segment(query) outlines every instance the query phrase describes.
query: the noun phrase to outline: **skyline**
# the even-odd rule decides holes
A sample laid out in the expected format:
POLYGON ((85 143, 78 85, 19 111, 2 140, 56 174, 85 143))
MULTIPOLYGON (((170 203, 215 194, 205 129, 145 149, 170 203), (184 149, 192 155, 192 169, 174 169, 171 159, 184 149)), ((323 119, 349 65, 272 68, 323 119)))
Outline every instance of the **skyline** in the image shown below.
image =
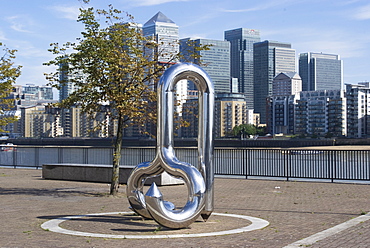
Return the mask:
POLYGON ((260 31, 261 41, 268 40, 291 43, 296 52, 296 64, 299 54, 308 52, 338 54, 343 61, 343 73, 344 83, 356 83, 370 80, 370 35, 368 31, 370 27, 370 3, 366 0, 340 0, 336 1, 324 0, 282 0, 278 2, 273 0, 246 1, 242 0, 221 1, 199 0, 138 0, 134 1, 122 0, 114 0, 104 3, 97 0, 91 0, 90 4, 86 5, 77 0, 34 1, 18 0, 12 1, 0 0, 1 5, 0 16, 1 14, 0 39, 9 49, 17 49, 15 64, 23 66, 21 75, 16 82, 20 85, 30 84, 43 85, 47 83, 43 74, 53 69, 41 64, 53 59, 53 55, 47 51, 50 43, 57 42, 61 44, 69 41, 74 42, 83 30, 83 25, 76 22, 80 7, 90 7, 107 9, 111 2, 115 8, 125 11, 134 16, 136 22, 143 24, 160 11, 179 26, 179 38, 198 38, 224 40, 224 31, 239 28, 256 29, 260 31))

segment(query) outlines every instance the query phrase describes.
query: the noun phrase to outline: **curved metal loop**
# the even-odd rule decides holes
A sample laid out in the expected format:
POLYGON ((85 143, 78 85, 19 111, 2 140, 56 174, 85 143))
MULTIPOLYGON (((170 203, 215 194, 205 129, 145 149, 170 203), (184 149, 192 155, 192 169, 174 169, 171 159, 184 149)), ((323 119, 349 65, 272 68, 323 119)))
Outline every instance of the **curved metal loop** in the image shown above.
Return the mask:
POLYGON ((160 224, 170 228, 181 228, 186 227, 192 223, 201 215, 206 221, 213 211, 213 192, 214 176, 212 160, 213 156, 213 136, 214 92, 213 84, 206 72, 198 66, 187 63, 180 63, 169 67, 162 76, 158 85, 158 106, 157 139, 156 156, 152 162, 145 162, 138 165, 132 172, 127 183, 127 196, 132 209, 145 218, 152 218, 160 224), (173 126, 174 104, 174 91, 176 83, 183 79, 190 80, 197 86, 198 90, 199 111, 198 138, 198 163, 196 167, 187 163, 179 161, 175 155, 173 147, 173 126), (147 178, 157 176, 165 171, 172 176, 183 179, 188 188, 188 202, 181 208, 176 210, 172 203, 164 201, 161 193, 156 185, 152 185, 144 197, 143 188, 144 183, 147 178))

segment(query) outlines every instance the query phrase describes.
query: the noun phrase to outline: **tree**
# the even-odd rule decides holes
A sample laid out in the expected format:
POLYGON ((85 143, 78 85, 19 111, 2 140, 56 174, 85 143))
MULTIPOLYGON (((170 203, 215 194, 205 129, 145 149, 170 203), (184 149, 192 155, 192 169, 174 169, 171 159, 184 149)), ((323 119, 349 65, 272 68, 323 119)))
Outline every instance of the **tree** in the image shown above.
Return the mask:
POLYGON ((251 124, 240 124, 242 125, 234 126, 232 133, 234 136, 241 137, 245 137, 251 135, 255 135, 257 132, 257 130, 255 126, 251 124))
POLYGON ((77 104, 84 112, 91 114, 99 109, 99 103, 109 103, 110 107, 109 116, 117 121, 118 125, 114 147, 113 162, 113 173, 110 194, 117 195, 119 183, 119 164, 121 157, 121 153, 123 134, 123 128, 134 124, 141 125, 156 118, 155 107, 156 93, 153 87, 165 69, 174 62, 180 60, 180 54, 166 54, 161 48, 162 42, 157 43, 152 37, 145 37, 134 21, 132 16, 127 13, 116 9, 110 4, 108 10, 80 9, 80 14, 77 21, 83 23, 85 30, 81 33, 83 38, 78 38, 76 43, 68 42, 60 46, 58 43, 52 43, 49 51, 58 56, 54 60, 48 61, 46 65, 59 67, 56 72, 46 75, 52 86, 58 88, 64 82, 60 78, 61 73, 67 73, 69 82, 74 84, 76 90, 57 105, 62 108, 67 108, 77 104), (155 58, 167 58, 167 61, 158 62, 155 58), (104 21, 100 21, 98 17, 103 17, 104 21))
MULTIPOLYGON (((0 114, 3 115, 5 110, 10 110, 14 103, 14 99, 7 98, 12 91, 12 90, 17 78, 21 75, 21 66, 15 66, 13 61, 16 57, 15 56, 16 50, 12 50, 7 48, 4 44, 0 42, 1 51, 0 58, 0 106, 1 106, 0 110, 0 114)), ((0 120, 0 127, 17 120, 15 117, 5 117, 3 116, 0 120)), ((0 128, 1 133, 5 131, 0 128)))
POLYGON ((266 126, 258 126, 256 130, 256 134, 260 136, 263 136, 267 134, 267 133, 266 129, 267 130, 266 126))

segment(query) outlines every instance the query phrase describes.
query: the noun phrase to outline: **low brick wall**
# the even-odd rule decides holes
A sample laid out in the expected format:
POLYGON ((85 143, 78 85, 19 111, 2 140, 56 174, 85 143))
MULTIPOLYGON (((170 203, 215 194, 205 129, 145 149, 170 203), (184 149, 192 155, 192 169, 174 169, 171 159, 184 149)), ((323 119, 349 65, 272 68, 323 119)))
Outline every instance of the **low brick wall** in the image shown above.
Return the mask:
MULTIPOLYGON (((84 164, 60 163, 56 163, 54 164, 43 164, 42 169, 42 177, 45 179, 59 180, 78 181, 93 182, 110 183, 112 176, 112 165, 84 164)), ((145 185, 151 185, 154 181, 158 186, 169 185, 176 185, 185 183, 182 180, 176 179, 170 176, 164 172, 163 174, 157 177, 150 178, 146 180, 145 185)), ((136 166, 120 166, 120 172, 119 183, 126 184, 129 176, 132 170, 136 166)))

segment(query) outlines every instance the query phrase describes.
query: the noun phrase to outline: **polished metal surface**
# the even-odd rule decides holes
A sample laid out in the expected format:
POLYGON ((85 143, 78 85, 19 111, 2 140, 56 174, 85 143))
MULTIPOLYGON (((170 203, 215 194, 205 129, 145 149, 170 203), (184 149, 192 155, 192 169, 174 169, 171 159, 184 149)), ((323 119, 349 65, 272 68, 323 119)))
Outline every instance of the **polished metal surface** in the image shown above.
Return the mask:
POLYGON ((180 63, 174 65, 167 69, 160 79, 157 90, 158 98, 158 112, 156 156, 153 161, 139 164, 132 171, 127 183, 127 194, 128 200, 133 210, 140 215, 146 218, 152 218, 158 223, 163 226, 171 228, 183 228, 189 226, 201 215, 206 222, 213 210, 213 198, 214 174, 212 161, 213 157, 213 141, 214 89, 213 84, 205 71, 198 66, 187 63, 180 63), (173 125, 175 84, 183 79, 190 80, 197 86, 199 98, 198 151, 198 164, 194 166, 185 162, 179 161, 176 157, 173 147, 173 125), (147 178, 157 176, 165 171, 174 177, 183 179, 188 188, 188 199, 186 205, 180 208, 176 208, 173 203, 164 201, 162 194, 154 183, 144 196, 143 189, 144 182, 147 178))

